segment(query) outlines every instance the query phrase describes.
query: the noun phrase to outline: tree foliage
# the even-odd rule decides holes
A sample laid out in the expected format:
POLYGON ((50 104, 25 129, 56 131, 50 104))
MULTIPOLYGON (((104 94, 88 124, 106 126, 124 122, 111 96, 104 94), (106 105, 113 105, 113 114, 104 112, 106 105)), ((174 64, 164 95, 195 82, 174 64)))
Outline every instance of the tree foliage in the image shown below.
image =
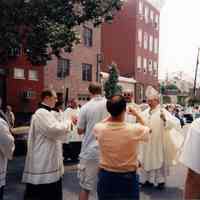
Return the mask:
POLYGON ((64 48, 66 52, 70 52, 75 44, 79 43, 80 39, 78 34, 75 30, 76 27, 88 21, 92 22, 96 26, 105 21, 112 20, 116 11, 120 10, 122 4, 122 0, 0 0, 0 8, 1 12, 0 17, 0 53, 1 61, 7 62, 10 52, 16 49, 22 48, 32 63, 38 64, 45 63, 48 58, 47 48, 51 47, 53 53, 59 56, 60 49, 64 48))
POLYGON ((107 99, 111 98, 113 95, 122 94, 122 87, 119 85, 118 84, 119 71, 118 70, 117 65, 113 63, 109 67, 109 77, 107 81, 106 81, 104 85, 105 95, 107 99))

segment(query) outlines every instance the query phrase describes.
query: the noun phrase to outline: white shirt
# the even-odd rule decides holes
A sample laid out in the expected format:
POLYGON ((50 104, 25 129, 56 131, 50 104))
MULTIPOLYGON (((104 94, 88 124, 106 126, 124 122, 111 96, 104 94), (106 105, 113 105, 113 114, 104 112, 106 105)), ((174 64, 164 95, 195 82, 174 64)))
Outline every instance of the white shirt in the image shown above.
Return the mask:
POLYGON ((0 187, 4 186, 6 182, 6 177, 7 165, 8 159, 12 159, 12 157, 14 150, 15 146, 14 143, 14 139, 9 130, 9 126, 8 126, 7 122, 5 122, 1 117, 0 120, 0 187))
POLYGON ((78 128, 85 130, 84 136, 83 138, 81 151, 80 156, 81 159, 90 160, 98 160, 99 158, 99 150, 97 142, 95 137, 93 133, 93 129, 96 124, 97 123, 101 121, 108 116, 108 113, 106 107, 106 101, 105 97, 97 96, 93 98, 80 109, 80 112, 78 122, 78 128))

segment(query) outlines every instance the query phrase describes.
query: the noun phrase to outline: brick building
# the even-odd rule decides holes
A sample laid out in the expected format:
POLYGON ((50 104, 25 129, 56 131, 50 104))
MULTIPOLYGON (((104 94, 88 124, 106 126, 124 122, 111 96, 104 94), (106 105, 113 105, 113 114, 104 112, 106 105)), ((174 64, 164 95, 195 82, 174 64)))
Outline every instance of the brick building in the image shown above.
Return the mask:
POLYGON ((64 100, 65 102, 73 98, 77 99, 80 104, 82 104, 89 100, 88 85, 92 82, 99 81, 100 57, 100 28, 96 28, 94 29, 92 25, 88 23, 78 28, 81 38, 81 42, 79 45, 75 46, 72 53, 68 53, 62 52, 60 58, 53 57, 53 58, 48 64, 45 68, 44 74, 45 80, 45 88, 50 88, 55 90, 58 94, 59 98, 64 100))
POLYGON ((30 63, 26 58, 24 54, 19 49, 17 58, 10 58, 9 62, 5 65, 0 65, 0 96, 3 101, 3 107, 8 104, 12 106, 15 113, 23 112, 24 113, 30 113, 34 112, 36 108, 39 101, 39 95, 43 88, 43 66, 35 66, 30 63))
POLYGON ((102 33, 101 31, 102 39, 102 44, 101 49, 103 56, 102 70, 107 72, 107 65, 111 64, 113 60, 117 64, 120 71, 121 76, 129 77, 133 77, 137 82, 135 89, 135 98, 137 102, 141 102, 144 97, 145 88, 149 85, 156 87, 158 86, 158 79, 159 37, 159 21, 160 15, 159 10, 154 3, 149 0, 127 0, 124 4, 123 8, 117 15, 111 24, 104 24, 102 27, 102 33))

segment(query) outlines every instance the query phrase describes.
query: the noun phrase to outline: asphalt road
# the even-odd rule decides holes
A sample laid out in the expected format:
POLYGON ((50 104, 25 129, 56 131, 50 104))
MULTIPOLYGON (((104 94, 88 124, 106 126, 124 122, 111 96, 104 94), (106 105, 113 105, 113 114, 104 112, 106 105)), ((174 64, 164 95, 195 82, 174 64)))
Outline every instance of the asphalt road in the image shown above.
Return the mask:
MULTIPOLYGON (((155 200, 155 199, 160 200, 176 200, 182 199, 182 192, 184 184, 185 176, 185 171, 186 171, 184 167, 179 165, 180 166, 173 167, 171 170, 171 175, 168 179, 167 182, 167 186, 165 190, 161 191, 158 190, 153 188, 149 189, 142 189, 141 192, 141 199, 148 200, 152 199, 155 200)), ((22 173, 24 165, 24 157, 18 157, 13 160, 9 162, 7 180, 7 185, 5 191, 5 200, 21 200, 23 199, 24 189, 24 184, 21 183, 22 173)), ((78 182, 76 174, 76 165, 71 163, 69 163, 65 165, 65 174, 63 180, 63 186, 64 200, 78 200, 78 196, 79 188, 78 182)), ((94 193, 90 199, 92 200, 96 200, 95 195, 94 193)))
MULTIPOLYGON (((148 189, 141 189, 141 199, 144 200, 151 200, 149 199, 156 200, 182 200, 182 196, 185 179, 186 170, 183 166, 179 165, 171 168, 171 174, 167 181, 167 186, 165 190, 161 191, 154 188, 148 189)), ((24 166, 24 162, 25 158, 23 157, 17 157, 10 161, 8 165, 7 184, 5 189, 5 193, 4 200, 23 200, 23 196, 25 187, 21 182, 22 174, 24 166)), ((65 168, 65 172, 63 180, 63 186, 64 200, 78 200, 78 194, 80 189, 77 178, 77 167, 75 163, 66 163, 65 168)), ((183 135, 186 135, 188 129, 188 125, 183 128, 183 135)), ((96 194, 93 194, 89 200, 96 200, 96 194)))

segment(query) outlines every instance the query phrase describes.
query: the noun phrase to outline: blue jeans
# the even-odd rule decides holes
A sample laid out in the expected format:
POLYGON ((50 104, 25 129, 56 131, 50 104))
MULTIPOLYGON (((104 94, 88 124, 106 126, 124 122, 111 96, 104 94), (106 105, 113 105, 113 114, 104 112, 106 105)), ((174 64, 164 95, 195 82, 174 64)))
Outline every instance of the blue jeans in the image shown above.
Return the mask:
POLYGON ((135 173, 137 172, 130 172, 124 173, 110 172, 102 169, 99 171, 98 178, 97 191, 99 200, 139 200, 139 176, 135 173))

